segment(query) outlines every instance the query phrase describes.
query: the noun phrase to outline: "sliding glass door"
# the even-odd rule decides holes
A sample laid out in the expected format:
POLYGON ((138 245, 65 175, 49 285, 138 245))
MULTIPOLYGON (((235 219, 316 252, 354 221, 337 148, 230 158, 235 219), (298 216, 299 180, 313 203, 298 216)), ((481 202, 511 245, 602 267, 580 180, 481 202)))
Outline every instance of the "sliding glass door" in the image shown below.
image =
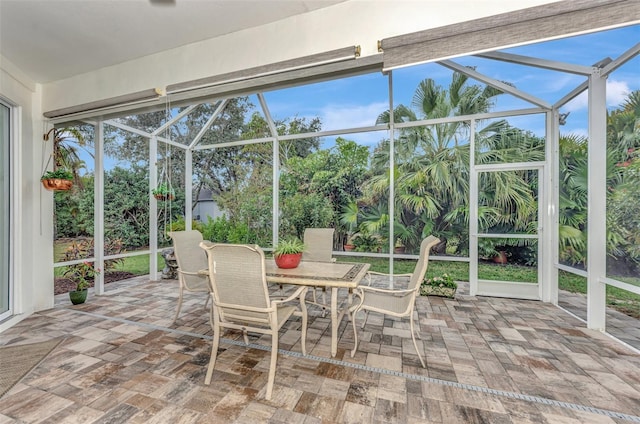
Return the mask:
POLYGON ((9 177, 10 173, 9 164, 9 151, 11 131, 11 110, 8 105, 0 102, 0 321, 12 315, 12 289, 10 285, 9 270, 9 233, 10 229, 9 222, 10 192, 9 177))

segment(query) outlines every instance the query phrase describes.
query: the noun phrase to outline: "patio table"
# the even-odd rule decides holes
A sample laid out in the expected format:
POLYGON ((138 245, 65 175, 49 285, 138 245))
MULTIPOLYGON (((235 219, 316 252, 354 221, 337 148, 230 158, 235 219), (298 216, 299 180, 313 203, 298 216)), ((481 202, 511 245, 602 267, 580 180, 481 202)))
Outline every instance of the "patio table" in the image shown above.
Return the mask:
MULTIPOLYGON (((266 278, 269 283, 313 286, 331 289, 331 298, 329 307, 331 318, 331 355, 335 356, 337 352, 338 326, 344 315, 348 310, 348 306, 338 311, 338 292, 340 288, 353 289, 358 285, 369 269, 370 263, 324 262, 302 261, 297 268, 289 269, 277 268, 274 259, 266 259, 266 278)), ((349 296, 349 303, 352 296, 349 296)))

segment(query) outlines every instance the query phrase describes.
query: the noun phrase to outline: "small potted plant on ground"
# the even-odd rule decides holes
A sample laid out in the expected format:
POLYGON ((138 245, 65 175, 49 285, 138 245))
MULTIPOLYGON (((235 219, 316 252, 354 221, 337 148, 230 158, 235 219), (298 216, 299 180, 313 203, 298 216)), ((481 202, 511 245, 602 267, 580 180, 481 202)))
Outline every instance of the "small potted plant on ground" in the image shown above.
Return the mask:
POLYGON ((45 189, 52 191, 64 191, 72 189, 74 176, 71 172, 64 169, 58 169, 54 171, 47 171, 41 176, 41 181, 45 189))
POLYGON ((96 268, 90 263, 85 261, 79 264, 69 266, 64 274, 68 276, 76 282, 76 290, 68 292, 71 301, 73 305, 85 303, 90 285, 90 284, 87 280, 88 278, 93 279, 100 273, 100 270, 96 268))
POLYGON ((429 278, 425 278, 420 287, 420 294, 424 296, 431 295, 452 298, 454 299, 457 288, 457 284, 449 274, 445 273, 440 276, 429 278))
POLYGON ((305 246, 300 240, 296 238, 289 239, 280 241, 274 250, 274 257, 277 267, 287 269, 295 268, 299 265, 305 246))
POLYGON ((161 183, 158 187, 152 190, 152 193, 155 198, 162 201, 169 200, 173 200, 175 196, 174 190, 165 183, 161 183))

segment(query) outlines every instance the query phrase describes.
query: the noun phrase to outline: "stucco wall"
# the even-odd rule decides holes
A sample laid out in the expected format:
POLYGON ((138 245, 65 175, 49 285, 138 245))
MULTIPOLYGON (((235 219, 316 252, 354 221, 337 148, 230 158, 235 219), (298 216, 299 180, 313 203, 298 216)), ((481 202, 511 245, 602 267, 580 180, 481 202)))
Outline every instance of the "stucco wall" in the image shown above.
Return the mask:
POLYGON ((53 304, 53 254, 52 250, 53 228, 53 198, 51 193, 43 190, 39 181, 42 169, 43 148, 48 148, 41 142, 44 125, 40 104, 41 87, 24 76, 21 71, 4 58, 0 58, 0 96, 12 106, 18 115, 18 124, 14 131, 14 139, 11 146, 12 184, 14 190, 11 205, 14 220, 10 231, 13 245, 10 251, 12 267, 12 279, 14 283, 14 317, 0 324, 0 331, 34 311, 50 308, 53 304))
POLYGON ((523 0, 507 2, 503 0, 350 0, 336 5, 260 27, 242 31, 188 45, 77 76, 47 84, 43 88, 43 110, 48 111, 153 88, 161 88, 171 84, 258 66, 354 45, 360 45, 364 56, 377 54, 377 41, 388 37, 441 26, 553 2, 549 0, 523 0))

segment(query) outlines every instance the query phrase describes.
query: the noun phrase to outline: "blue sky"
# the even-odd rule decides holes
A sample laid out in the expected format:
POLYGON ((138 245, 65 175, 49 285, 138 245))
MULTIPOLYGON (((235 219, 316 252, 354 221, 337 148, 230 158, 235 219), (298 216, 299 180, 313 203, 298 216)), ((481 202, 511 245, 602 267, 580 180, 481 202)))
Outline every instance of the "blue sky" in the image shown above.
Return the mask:
MULTIPOLYGON (((388 109, 388 78, 378 73, 336 81, 331 81, 267 93, 265 95, 272 115, 275 119, 295 115, 309 117, 319 116, 323 123, 323 129, 332 129, 373 125, 378 114, 388 109)), ((633 26, 502 50, 510 53, 574 64, 589 66, 607 57, 614 59, 640 41, 640 25, 633 26)), ((474 57, 460 57, 452 60, 462 65, 475 66, 477 71, 498 80, 511 82, 519 89, 553 104, 584 81, 585 77, 474 57)), ((408 106, 419 82, 425 78, 432 78, 443 87, 449 86, 452 71, 437 64, 425 64, 395 70, 393 78, 394 92, 394 104, 402 103, 408 106)), ((640 89, 640 57, 635 57, 609 76, 607 83, 607 107, 612 108, 619 106, 631 91, 640 89)), ((560 128, 563 133, 587 134, 587 93, 585 92, 561 109, 563 113, 570 112, 566 125, 560 128)), ((514 124, 530 130, 539 135, 544 135, 544 121, 537 116, 509 120, 514 124)), ((503 110, 534 107, 530 104, 511 96, 504 95, 499 97, 495 110, 503 110)), ((375 133, 344 136, 367 145, 374 145, 383 135, 375 133)))
MULTIPOLYGON (((320 117, 324 130, 369 126, 374 125, 378 115, 388 109, 388 77, 379 72, 369 74, 268 92, 264 94, 273 119, 282 119, 295 116, 310 118, 320 117)), ((601 32, 502 50, 516 54, 574 64, 589 66, 607 57, 616 58, 640 41, 640 24, 601 32)), ((476 66, 477 71, 498 80, 511 82, 519 89, 553 104, 584 81, 585 77, 468 56, 452 59, 461 65, 476 66)), ((418 83, 425 78, 433 78, 440 86, 447 87, 451 79, 452 70, 433 63, 393 70, 394 104, 409 105, 418 83)), ((607 107, 612 108, 619 106, 631 91, 640 89, 640 57, 636 57, 608 77, 607 84, 607 107)), ((587 93, 585 92, 561 109, 563 113, 570 112, 566 125, 561 128, 561 132, 587 135, 587 93)), ((544 121, 542 114, 508 119, 512 125, 529 130, 540 136, 544 135, 544 121)), ((386 132, 345 134, 346 138, 371 147, 387 136, 386 132)), ((508 95, 498 97, 495 110, 505 110, 534 107, 529 103, 508 95)), ((335 136, 323 140, 323 148, 334 145, 335 136)), ((106 157, 105 166, 110 169, 116 164, 114 160, 106 157)), ((261 111, 256 95, 250 97, 257 111, 261 111)), ((93 160, 87 156, 88 172, 93 168, 93 160)))

